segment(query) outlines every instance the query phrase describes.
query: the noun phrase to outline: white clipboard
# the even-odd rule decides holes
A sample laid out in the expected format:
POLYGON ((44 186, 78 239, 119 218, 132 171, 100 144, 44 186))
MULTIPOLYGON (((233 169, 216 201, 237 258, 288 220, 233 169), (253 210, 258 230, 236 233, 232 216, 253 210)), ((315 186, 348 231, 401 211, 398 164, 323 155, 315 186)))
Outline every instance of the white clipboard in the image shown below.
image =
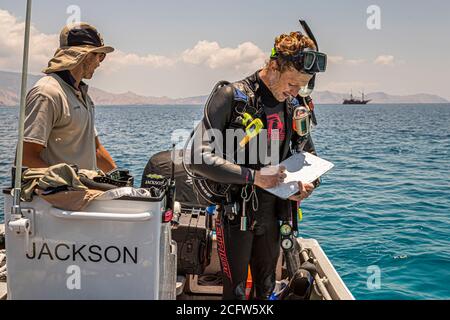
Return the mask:
POLYGON ((279 164, 287 167, 285 172, 287 176, 282 184, 274 188, 266 189, 265 190, 283 199, 287 199, 299 191, 298 185, 298 181, 309 183, 313 182, 334 167, 333 163, 306 152, 299 153, 296 153, 279 164))

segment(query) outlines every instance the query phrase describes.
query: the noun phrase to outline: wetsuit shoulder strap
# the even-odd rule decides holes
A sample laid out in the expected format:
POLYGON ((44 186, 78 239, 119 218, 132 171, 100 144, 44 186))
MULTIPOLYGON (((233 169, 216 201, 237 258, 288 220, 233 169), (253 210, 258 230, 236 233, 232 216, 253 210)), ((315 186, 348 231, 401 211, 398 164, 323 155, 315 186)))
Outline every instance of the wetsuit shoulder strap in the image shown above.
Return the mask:
POLYGON ((236 111, 239 109, 245 109, 247 106, 254 110, 258 113, 259 109, 263 106, 259 104, 257 99, 256 92, 258 88, 258 84, 256 79, 256 75, 252 75, 244 79, 231 84, 234 90, 234 98, 232 118, 231 124, 238 117, 241 115, 236 111))
POLYGON ((232 84, 234 91, 234 101, 237 102, 243 102, 247 104, 253 104, 254 99, 255 95, 251 88, 248 85, 245 80, 241 80, 243 81, 236 82, 232 84))

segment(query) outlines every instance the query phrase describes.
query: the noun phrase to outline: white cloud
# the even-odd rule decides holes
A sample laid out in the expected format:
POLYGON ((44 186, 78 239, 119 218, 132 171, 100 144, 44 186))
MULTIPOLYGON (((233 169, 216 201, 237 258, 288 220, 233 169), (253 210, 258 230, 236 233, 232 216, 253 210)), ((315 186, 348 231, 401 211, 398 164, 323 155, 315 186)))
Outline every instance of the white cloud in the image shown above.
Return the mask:
POLYGON ((374 60, 374 64, 379 65, 393 65, 395 64, 394 57, 395 56, 389 55, 380 55, 374 60))
POLYGON ((328 60, 331 64, 342 65, 346 65, 357 66, 362 64, 366 62, 366 60, 364 59, 347 59, 342 56, 334 56, 330 55, 329 57, 328 55, 328 60))
POLYGON ((102 65, 103 72, 110 73, 125 69, 129 67, 142 67, 154 69, 170 68, 176 66, 180 67, 183 65, 194 65, 213 70, 222 69, 230 69, 246 73, 260 68, 264 65, 265 59, 268 55, 251 42, 246 42, 239 45, 235 48, 223 48, 216 42, 211 42, 203 40, 198 42, 193 48, 187 49, 179 54, 172 56, 155 55, 149 54, 145 56, 141 56, 133 53, 128 53, 118 50, 108 56, 107 62, 102 65))
MULTIPOLYGON (((234 48, 220 46, 219 43, 204 40, 199 42, 193 47, 173 56, 153 55, 154 54, 141 55, 126 52, 119 49, 109 55, 107 60, 102 66, 102 71, 109 74, 132 67, 140 67, 152 69, 170 68, 180 64, 191 65, 196 65, 214 70, 219 69, 229 69, 244 73, 252 71, 263 66, 268 55, 251 42, 245 42, 234 48)), ((25 23, 19 21, 8 11, 0 10, 0 57, 0 70, 20 71, 22 62, 23 40, 25 23)), ((58 34, 49 35, 38 31, 33 25, 31 31, 29 71, 38 72, 44 68, 58 46, 58 34)))
POLYGON ((114 64, 118 64, 134 66, 149 66, 157 68, 162 67, 169 67, 174 65, 175 61, 172 59, 164 56, 156 55, 149 54, 145 56, 139 56, 133 53, 127 53, 117 50, 111 54, 111 62, 114 64))
MULTIPOLYGON (((245 76, 263 66, 269 55, 252 42, 246 42, 227 47, 221 46, 219 42, 203 40, 198 42, 190 48, 181 50, 171 55, 137 54, 118 48, 106 60, 102 65, 92 84, 109 91, 118 92, 131 90, 141 94, 150 95, 188 96, 208 92, 217 79, 237 79, 245 76), (174 77, 175 73, 177 81, 184 85, 174 86, 174 77), (196 81, 191 81, 193 73, 195 71, 196 81)), ((23 39, 25 23, 18 19, 8 11, 0 9, 0 70, 20 71, 22 64, 23 39)), ((46 66, 48 61, 53 55, 58 45, 59 36, 56 29, 54 34, 45 34, 32 25, 31 34, 29 70, 33 73, 39 72, 46 66)), ((383 66, 400 66, 406 62, 389 54, 378 54, 372 58, 364 59, 356 57, 349 58, 339 55, 328 55, 330 65, 346 66, 348 72, 360 72, 361 68, 378 65, 383 66)), ((353 88, 355 93, 359 90, 374 90, 382 89, 380 83, 359 81, 347 82, 341 82, 342 76, 330 81, 330 72, 324 80, 329 82, 318 81, 318 90, 327 90, 341 92, 348 92, 353 88)), ((354 74, 353 80, 357 78, 360 74, 354 74)))
POLYGON ((344 57, 340 56, 335 56, 329 55, 327 58, 330 63, 335 64, 340 64, 344 62, 344 57))
POLYGON ((116 49, 113 53, 109 54, 106 63, 102 64, 102 71, 109 73, 116 72, 124 68, 131 67, 135 67, 162 68, 171 67, 175 65, 176 59, 159 55, 155 55, 149 54, 145 56, 140 56, 136 54, 132 53, 127 53, 116 49))
MULTIPOLYGON (((11 14, 5 10, 0 10, 0 69, 7 70, 20 70, 22 65, 23 45, 25 22, 20 22, 11 14)), ((39 71, 45 67, 49 59, 53 54, 58 44, 58 37, 56 34, 48 35, 40 32, 33 26, 31 26, 30 37, 29 68, 31 72, 35 72, 39 71)))
MULTIPOLYGON (((340 65, 359 66, 367 62, 367 60, 365 59, 348 59, 342 56, 334 56, 330 55, 329 57, 328 55, 328 60, 331 64, 340 65)), ((390 55, 378 55, 373 62, 373 64, 378 65, 391 66, 399 64, 404 64, 405 62, 401 60, 400 61, 395 59, 394 56, 390 55)))
POLYGON ((364 59, 348 59, 350 60, 346 60, 346 62, 348 65, 357 66, 362 64, 366 62, 366 60, 364 59))
POLYGON ((184 63, 199 65, 204 65, 212 69, 225 68, 233 68, 236 70, 251 70, 262 67, 268 55, 264 53, 261 49, 251 42, 246 42, 239 45, 235 48, 221 48, 217 42, 211 42, 203 40, 205 41, 200 41, 191 49, 185 50, 181 55, 181 59, 184 63))

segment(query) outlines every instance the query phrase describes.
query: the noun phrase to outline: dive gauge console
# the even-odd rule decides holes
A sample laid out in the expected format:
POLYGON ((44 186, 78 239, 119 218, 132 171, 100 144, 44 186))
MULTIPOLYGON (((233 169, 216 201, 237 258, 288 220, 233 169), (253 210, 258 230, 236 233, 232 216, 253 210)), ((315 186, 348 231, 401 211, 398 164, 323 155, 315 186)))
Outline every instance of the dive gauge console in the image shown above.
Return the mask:
POLYGON ((292 248, 294 244, 292 239, 290 238, 286 238, 282 240, 281 245, 284 250, 288 250, 292 248))
POLYGON ((292 231, 292 227, 291 225, 287 223, 283 223, 280 228, 280 232, 282 236, 287 236, 291 235, 292 231))
POLYGON ((282 238, 281 243, 281 247, 285 250, 290 250, 294 245, 292 234, 293 229, 290 223, 284 221, 280 227, 280 233, 282 238))

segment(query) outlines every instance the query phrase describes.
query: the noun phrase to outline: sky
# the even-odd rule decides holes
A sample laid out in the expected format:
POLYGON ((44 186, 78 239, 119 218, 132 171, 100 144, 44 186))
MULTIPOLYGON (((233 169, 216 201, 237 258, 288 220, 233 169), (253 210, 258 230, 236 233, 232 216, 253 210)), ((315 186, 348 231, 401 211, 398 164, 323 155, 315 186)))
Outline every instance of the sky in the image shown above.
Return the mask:
MULTIPOLYGON (((95 25, 103 36, 106 44, 114 47, 116 51, 108 56, 88 84, 113 93, 133 92, 147 96, 187 97, 208 94, 218 80, 237 81, 261 68, 267 60, 275 38, 279 34, 299 30, 298 18, 307 20, 319 43, 320 50, 328 54, 329 60, 327 72, 318 77, 316 90, 340 92, 377 91, 401 95, 421 93, 436 94, 450 100, 448 84, 450 42, 448 35, 450 28, 450 1, 440 0, 415 1, 397 0, 341 0, 303 1, 279 0, 275 1, 239 0, 218 1, 212 0, 179 1, 167 0, 163 1, 143 0, 124 1, 112 0, 33 0, 30 72, 37 74, 45 67, 58 45, 58 35, 63 26, 79 12, 81 20, 95 25), (379 10, 379 16, 367 9, 374 4, 379 10), (379 28, 368 28, 368 19, 370 23, 379 22, 379 28)), ((0 70, 21 71, 25 8, 26 0, 0 0, 0 70)))

